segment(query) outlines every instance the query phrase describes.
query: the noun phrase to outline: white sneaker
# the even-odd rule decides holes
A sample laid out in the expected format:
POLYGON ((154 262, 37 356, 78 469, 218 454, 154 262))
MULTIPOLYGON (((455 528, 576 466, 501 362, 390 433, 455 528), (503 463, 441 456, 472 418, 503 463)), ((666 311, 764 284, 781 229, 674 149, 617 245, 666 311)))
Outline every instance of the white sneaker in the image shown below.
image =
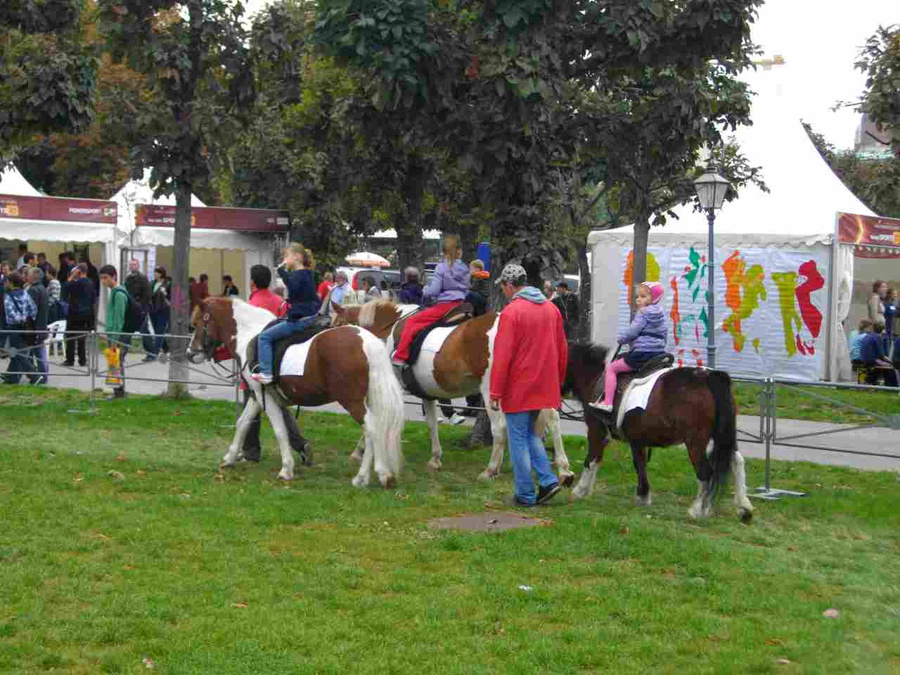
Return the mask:
POLYGON ((261 373, 251 373, 251 378, 263 385, 267 385, 273 383, 273 377, 271 374, 261 373))
POLYGON ((454 413, 451 417, 447 419, 447 423, 453 425, 457 425, 461 424, 465 422, 465 418, 457 413, 454 413))
POLYGON ((594 408, 603 412, 612 413, 613 406, 609 404, 595 402, 588 405, 593 408, 594 408))

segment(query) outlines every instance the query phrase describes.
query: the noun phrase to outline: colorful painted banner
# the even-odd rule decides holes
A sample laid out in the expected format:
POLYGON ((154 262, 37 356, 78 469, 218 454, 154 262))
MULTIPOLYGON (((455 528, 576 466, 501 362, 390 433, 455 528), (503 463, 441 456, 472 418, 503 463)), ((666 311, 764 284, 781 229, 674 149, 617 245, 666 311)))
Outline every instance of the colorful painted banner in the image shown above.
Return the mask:
MULTIPOLYGON (((773 248, 717 249, 715 294, 717 366, 733 373, 816 379, 820 376, 825 340, 828 256, 827 249, 803 252, 773 248)), ((706 365, 709 326, 708 307, 709 269, 706 250, 651 248, 648 252, 648 280, 662 282, 666 290, 665 313, 668 322, 667 350, 675 355, 680 365, 706 365)), ((619 329, 625 328, 629 321, 628 291, 630 287, 632 256, 630 248, 623 246, 619 310, 619 329)))
MULTIPOLYGON (((290 230, 290 220, 287 211, 214 207, 191 207, 191 229, 218 229, 248 232, 285 232, 290 230)), ((164 227, 174 227, 176 206, 138 204, 136 208, 136 225, 141 226, 164 227)))
POLYGON ((873 258, 900 258, 900 219, 895 219, 838 213, 838 239, 841 244, 853 244, 856 248, 853 254, 858 257, 873 258))
POLYGON ((37 220, 117 224, 117 203, 98 200, 0 195, 0 218, 13 218, 21 220, 37 220))

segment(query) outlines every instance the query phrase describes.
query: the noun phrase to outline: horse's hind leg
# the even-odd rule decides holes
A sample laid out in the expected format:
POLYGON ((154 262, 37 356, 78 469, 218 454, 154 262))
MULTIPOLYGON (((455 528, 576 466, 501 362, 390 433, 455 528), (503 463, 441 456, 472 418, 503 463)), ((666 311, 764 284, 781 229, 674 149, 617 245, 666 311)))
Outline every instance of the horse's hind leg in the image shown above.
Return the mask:
POLYGON ((739 451, 735 451, 733 460, 734 502, 741 519, 745 523, 749 523, 752 519, 753 507, 747 495, 744 458, 739 451))
POLYGON ((242 413, 237 422, 235 435, 229 448, 220 465, 221 468, 234 466, 240 454, 244 441, 249 430, 253 419, 260 413, 260 406, 255 396, 249 398, 247 403, 242 413))
POLYGON ((364 423, 366 407, 363 401, 347 401, 341 400, 341 404, 362 427, 363 433, 351 458, 361 450, 361 463, 358 471, 350 483, 355 487, 365 487, 369 485, 374 459, 374 446, 364 423))
MULTIPOLYGON (((502 465, 507 435, 506 420, 505 413, 499 410, 493 410, 488 403, 487 409, 487 413, 490 420, 493 439, 492 451, 488 466, 478 477, 483 480, 490 480, 496 477, 499 473, 502 465)), ((487 392, 483 390, 483 392, 487 397, 487 392)), ((486 401, 490 399, 485 398, 486 401)))
POLYGON ((353 451, 350 456, 351 461, 362 462, 366 448, 366 436, 364 429, 353 451))
POLYGON ((593 490, 598 470, 603 458, 604 450, 609 441, 609 434, 605 426, 594 418, 586 420, 588 428, 588 452, 585 462, 585 468, 577 485, 573 491, 573 498, 582 499, 590 495, 593 490))
POLYGON ((698 482, 698 491, 697 496, 688 511, 689 516, 693 519, 705 518, 711 515, 710 482, 712 475, 712 467, 707 457, 706 449, 708 441, 704 442, 696 439, 686 441, 689 456, 694 467, 698 482))
POLYGON ((648 506, 652 504, 652 498, 650 486, 647 476, 647 448, 639 444, 631 442, 631 447, 633 459, 633 463, 637 474, 638 482, 636 492, 636 503, 640 506, 648 506))
POLYGON ((558 470, 560 484, 569 488, 574 482, 575 475, 571 470, 569 461, 564 448, 561 433, 559 412, 555 409, 543 409, 535 422, 535 435, 542 436, 545 429, 550 433, 554 450, 554 460, 558 470))
POLYGON ((428 463, 429 468, 435 470, 440 469, 442 465, 442 450, 439 437, 439 425, 437 413, 437 402, 433 400, 423 400, 422 404, 425 410, 427 424, 432 445, 432 456, 428 463))

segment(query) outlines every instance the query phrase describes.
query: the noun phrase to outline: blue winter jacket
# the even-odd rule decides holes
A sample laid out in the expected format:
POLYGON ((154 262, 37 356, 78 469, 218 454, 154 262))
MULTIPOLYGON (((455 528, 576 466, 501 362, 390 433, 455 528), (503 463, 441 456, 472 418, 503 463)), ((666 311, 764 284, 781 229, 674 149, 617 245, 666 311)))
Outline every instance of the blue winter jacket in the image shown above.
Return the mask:
POLYGON ((446 302, 463 301, 468 293, 470 272, 469 267, 457 259, 451 266, 445 260, 438 264, 431 279, 423 292, 424 302, 437 304, 446 302))
POLYGON ((308 269, 297 270, 290 272, 279 266, 278 273, 284 282, 288 292, 289 309, 287 315, 289 320, 296 320, 316 314, 320 305, 315 283, 313 271, 308 269))
POLYGON ((637 312, 629 328, 620 333, 618 340, 618 344, 631 344, 631 351, 650 352, 665 352, 666 340, 666 324, 664 312, 660 305, 650 305, 637 312))

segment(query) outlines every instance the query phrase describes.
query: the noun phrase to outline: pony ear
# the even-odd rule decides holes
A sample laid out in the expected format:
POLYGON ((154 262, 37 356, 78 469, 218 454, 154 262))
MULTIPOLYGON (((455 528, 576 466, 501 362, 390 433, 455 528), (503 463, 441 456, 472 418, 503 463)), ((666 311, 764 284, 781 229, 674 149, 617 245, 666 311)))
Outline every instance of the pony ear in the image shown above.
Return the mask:
POLYGON ((333 302, 331 302, 331 307, 334 312, 339 315, 343 315, 345 313, 345 309, 340 305, 337 304, 333 302))

